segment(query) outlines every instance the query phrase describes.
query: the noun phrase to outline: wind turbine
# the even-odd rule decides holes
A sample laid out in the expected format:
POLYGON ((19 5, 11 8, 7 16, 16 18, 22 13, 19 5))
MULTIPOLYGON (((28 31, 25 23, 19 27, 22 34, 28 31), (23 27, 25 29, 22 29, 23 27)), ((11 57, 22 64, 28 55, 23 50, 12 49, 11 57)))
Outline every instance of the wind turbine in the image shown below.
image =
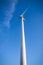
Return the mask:
POLYGON ((20 61, 20 65, 27 65, 26 56, 26 50, 25 39, 24 28, 24 23, 25 19, 24 18, 24 14, 26 13, 27 9, 20 15, 20 18, 22 22, 22 38, 21 49, 21 56, 20 61))

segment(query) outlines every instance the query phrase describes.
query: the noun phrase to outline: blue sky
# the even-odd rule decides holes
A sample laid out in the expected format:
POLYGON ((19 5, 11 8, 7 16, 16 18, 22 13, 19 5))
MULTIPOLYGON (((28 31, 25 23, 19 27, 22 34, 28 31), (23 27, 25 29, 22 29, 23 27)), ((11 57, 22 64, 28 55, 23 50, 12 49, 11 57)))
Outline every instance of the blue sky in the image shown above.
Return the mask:
POLYGON ((35 0, 0 0, 0 65, 20 65, 20 57, 21 43, 21 19, 20 21, 19 16, 27 7, 28 9, 24 16, 25 20, 25 33, 26 45, 27 59, 27 65, 43 65, 43 1, 41 0, 38 1, 38 0, 33 1, 35 0))

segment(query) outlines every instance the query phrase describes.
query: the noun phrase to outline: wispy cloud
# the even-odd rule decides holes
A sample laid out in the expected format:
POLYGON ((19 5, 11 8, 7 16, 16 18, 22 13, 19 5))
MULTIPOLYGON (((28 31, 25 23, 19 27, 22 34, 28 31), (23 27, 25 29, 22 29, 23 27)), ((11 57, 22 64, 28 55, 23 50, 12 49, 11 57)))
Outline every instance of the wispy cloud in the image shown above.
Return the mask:
POLYGON ((13 14, 15 10, 15 6, 17 2, 18 1, 13 0, 9 1, 11 2, 9 7, 8 10, 5 11, 5 17, 3 22, 4 26, 8 27, 9 29, 10 25, 10 22, 13 16, 13 14))

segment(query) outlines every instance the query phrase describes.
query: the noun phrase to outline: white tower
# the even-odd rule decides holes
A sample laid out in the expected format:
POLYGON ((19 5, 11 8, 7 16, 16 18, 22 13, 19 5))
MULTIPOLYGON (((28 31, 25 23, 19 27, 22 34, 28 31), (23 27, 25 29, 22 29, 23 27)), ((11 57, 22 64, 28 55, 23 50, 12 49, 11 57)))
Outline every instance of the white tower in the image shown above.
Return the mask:
POLYGON ((22 21, 22 39, 21 50, 21 54, 20 65, 27 65, 26 60, 26 51, 25 40, 24 28, 24 19, 23 15, 20 15, 20 17, 22 21))

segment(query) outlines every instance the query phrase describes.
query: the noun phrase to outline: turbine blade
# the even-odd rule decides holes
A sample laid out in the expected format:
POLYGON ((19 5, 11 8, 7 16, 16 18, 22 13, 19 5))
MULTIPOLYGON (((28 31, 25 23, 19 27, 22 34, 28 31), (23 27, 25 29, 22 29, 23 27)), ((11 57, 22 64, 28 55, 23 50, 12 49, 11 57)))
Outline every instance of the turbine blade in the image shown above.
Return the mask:
POLYGON ((22 13, 22 16, 27 12, 28 8, 22 13))

